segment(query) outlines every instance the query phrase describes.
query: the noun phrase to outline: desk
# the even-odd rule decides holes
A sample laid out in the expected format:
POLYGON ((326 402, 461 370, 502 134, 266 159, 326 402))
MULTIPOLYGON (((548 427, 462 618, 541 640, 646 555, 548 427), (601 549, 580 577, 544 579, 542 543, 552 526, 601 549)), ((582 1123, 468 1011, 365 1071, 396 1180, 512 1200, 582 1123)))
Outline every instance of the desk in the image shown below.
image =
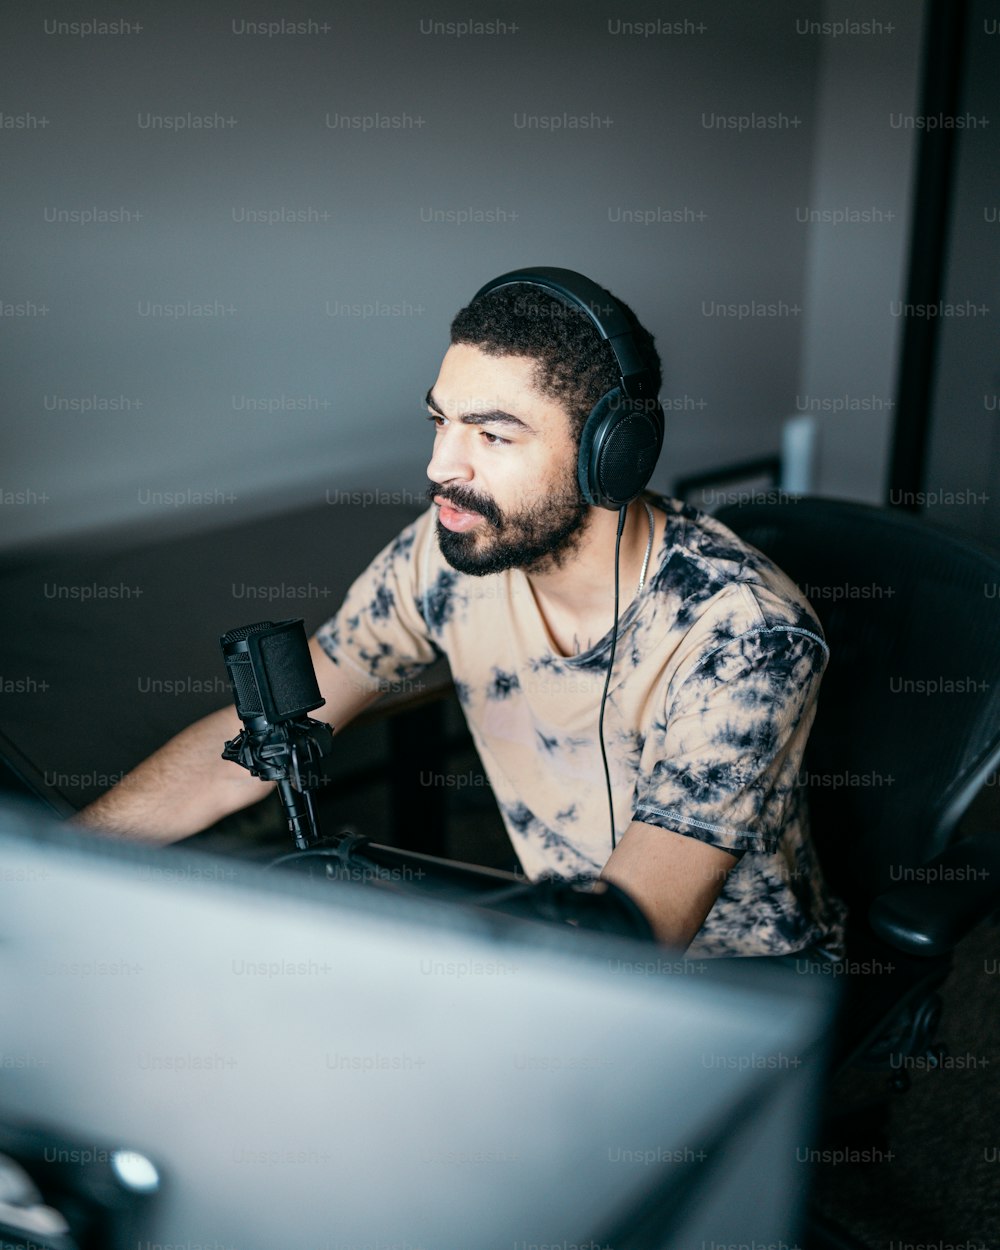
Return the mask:
MULTIPOLYGON (((218 640, 227 630, 259 620, 303 617, 309 634, 335 612, 351 583, 375 554, 418 514, 411 505, 310 507, 199 534, 129 544, 127 540, 75 541, 72 553, 8 558, 0 564, 0 635, 2 639, 0 755, 27 786, 65 816, 86 805, 187 724, 232 701, 218 640)), ((391 713, 393 808, 398 829, 422 827, 421 849, 438 854, 443 802, 440 790, 416 785, 417 769, 440 768, 443 698, 451 689, 450 674, 444 661, 427 671, 415 691, 387 695, 357 719, 360 725, 391 713)))

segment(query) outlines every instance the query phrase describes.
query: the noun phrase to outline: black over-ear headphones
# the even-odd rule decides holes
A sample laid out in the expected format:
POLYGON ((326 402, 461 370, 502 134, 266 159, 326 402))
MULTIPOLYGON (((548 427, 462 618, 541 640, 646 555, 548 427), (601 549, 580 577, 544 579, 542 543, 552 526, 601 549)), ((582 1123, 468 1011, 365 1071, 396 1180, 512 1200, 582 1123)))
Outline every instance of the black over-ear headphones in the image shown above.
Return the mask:
POLYGON ((624 309, 604 288, 576 271, 551 267, 537 267, 508 272, 487 283, 474 295, 474 300, 502 287, 522 283, 538 286, 571 307, 584 311, 613 352, 620 375, 620 384, 599 398, 586 421, 580 442, 578 464, 579 483, 586 503, 618 511, 640 495, 651 477, 663 443, 665 415, 659 402, 652 374, 645 362, 624 309))

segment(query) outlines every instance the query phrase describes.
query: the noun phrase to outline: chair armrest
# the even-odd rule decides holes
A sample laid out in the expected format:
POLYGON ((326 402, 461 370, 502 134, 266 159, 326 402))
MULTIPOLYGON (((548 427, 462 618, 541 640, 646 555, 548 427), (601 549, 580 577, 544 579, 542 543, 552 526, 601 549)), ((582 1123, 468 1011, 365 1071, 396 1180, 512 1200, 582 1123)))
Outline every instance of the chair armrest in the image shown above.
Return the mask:
POLYGON ((951 844, 938 856, 910 872, 913 878, 875 898, 869 908, 869 921, 877 936, 906 954, 933 957, 949 953, 959 941, 1000 903, 1000 835, 983 832, 951 844))

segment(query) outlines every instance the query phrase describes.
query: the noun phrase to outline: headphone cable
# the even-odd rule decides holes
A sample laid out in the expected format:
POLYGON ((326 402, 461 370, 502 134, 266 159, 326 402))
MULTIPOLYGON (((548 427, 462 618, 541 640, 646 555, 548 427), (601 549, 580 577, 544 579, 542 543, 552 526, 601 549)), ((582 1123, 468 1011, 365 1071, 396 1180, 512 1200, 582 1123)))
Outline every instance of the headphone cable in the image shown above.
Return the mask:
POLYGON ((599 738, 607 791, 610 820, 612 851, 616 846, 614 811, 609 769, 604 739, 603 726, 605 706, 614 662, 616 648, 619 616, 619 567, 620 545, 627 515, 627 503, 620 508, 615 548, 614 615, 610 653, 599 713, 599 738))

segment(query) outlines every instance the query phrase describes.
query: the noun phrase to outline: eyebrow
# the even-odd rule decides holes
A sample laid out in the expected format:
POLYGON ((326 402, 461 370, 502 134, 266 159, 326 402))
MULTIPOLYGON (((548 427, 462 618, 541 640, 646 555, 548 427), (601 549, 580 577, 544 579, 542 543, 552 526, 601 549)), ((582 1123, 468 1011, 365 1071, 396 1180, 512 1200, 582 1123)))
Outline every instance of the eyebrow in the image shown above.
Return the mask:
MULTIPOLYGON (((503 410, 494 409, 481 412, 467 413, 460 418, 461 423, 472 425, 494 424, 516 429, 531 434, 536 434, 535 429, 516 416, 503 410)), ((439 415, 446 416, 434 397, 430 388, 425 397, 425 404, 439 415)))

